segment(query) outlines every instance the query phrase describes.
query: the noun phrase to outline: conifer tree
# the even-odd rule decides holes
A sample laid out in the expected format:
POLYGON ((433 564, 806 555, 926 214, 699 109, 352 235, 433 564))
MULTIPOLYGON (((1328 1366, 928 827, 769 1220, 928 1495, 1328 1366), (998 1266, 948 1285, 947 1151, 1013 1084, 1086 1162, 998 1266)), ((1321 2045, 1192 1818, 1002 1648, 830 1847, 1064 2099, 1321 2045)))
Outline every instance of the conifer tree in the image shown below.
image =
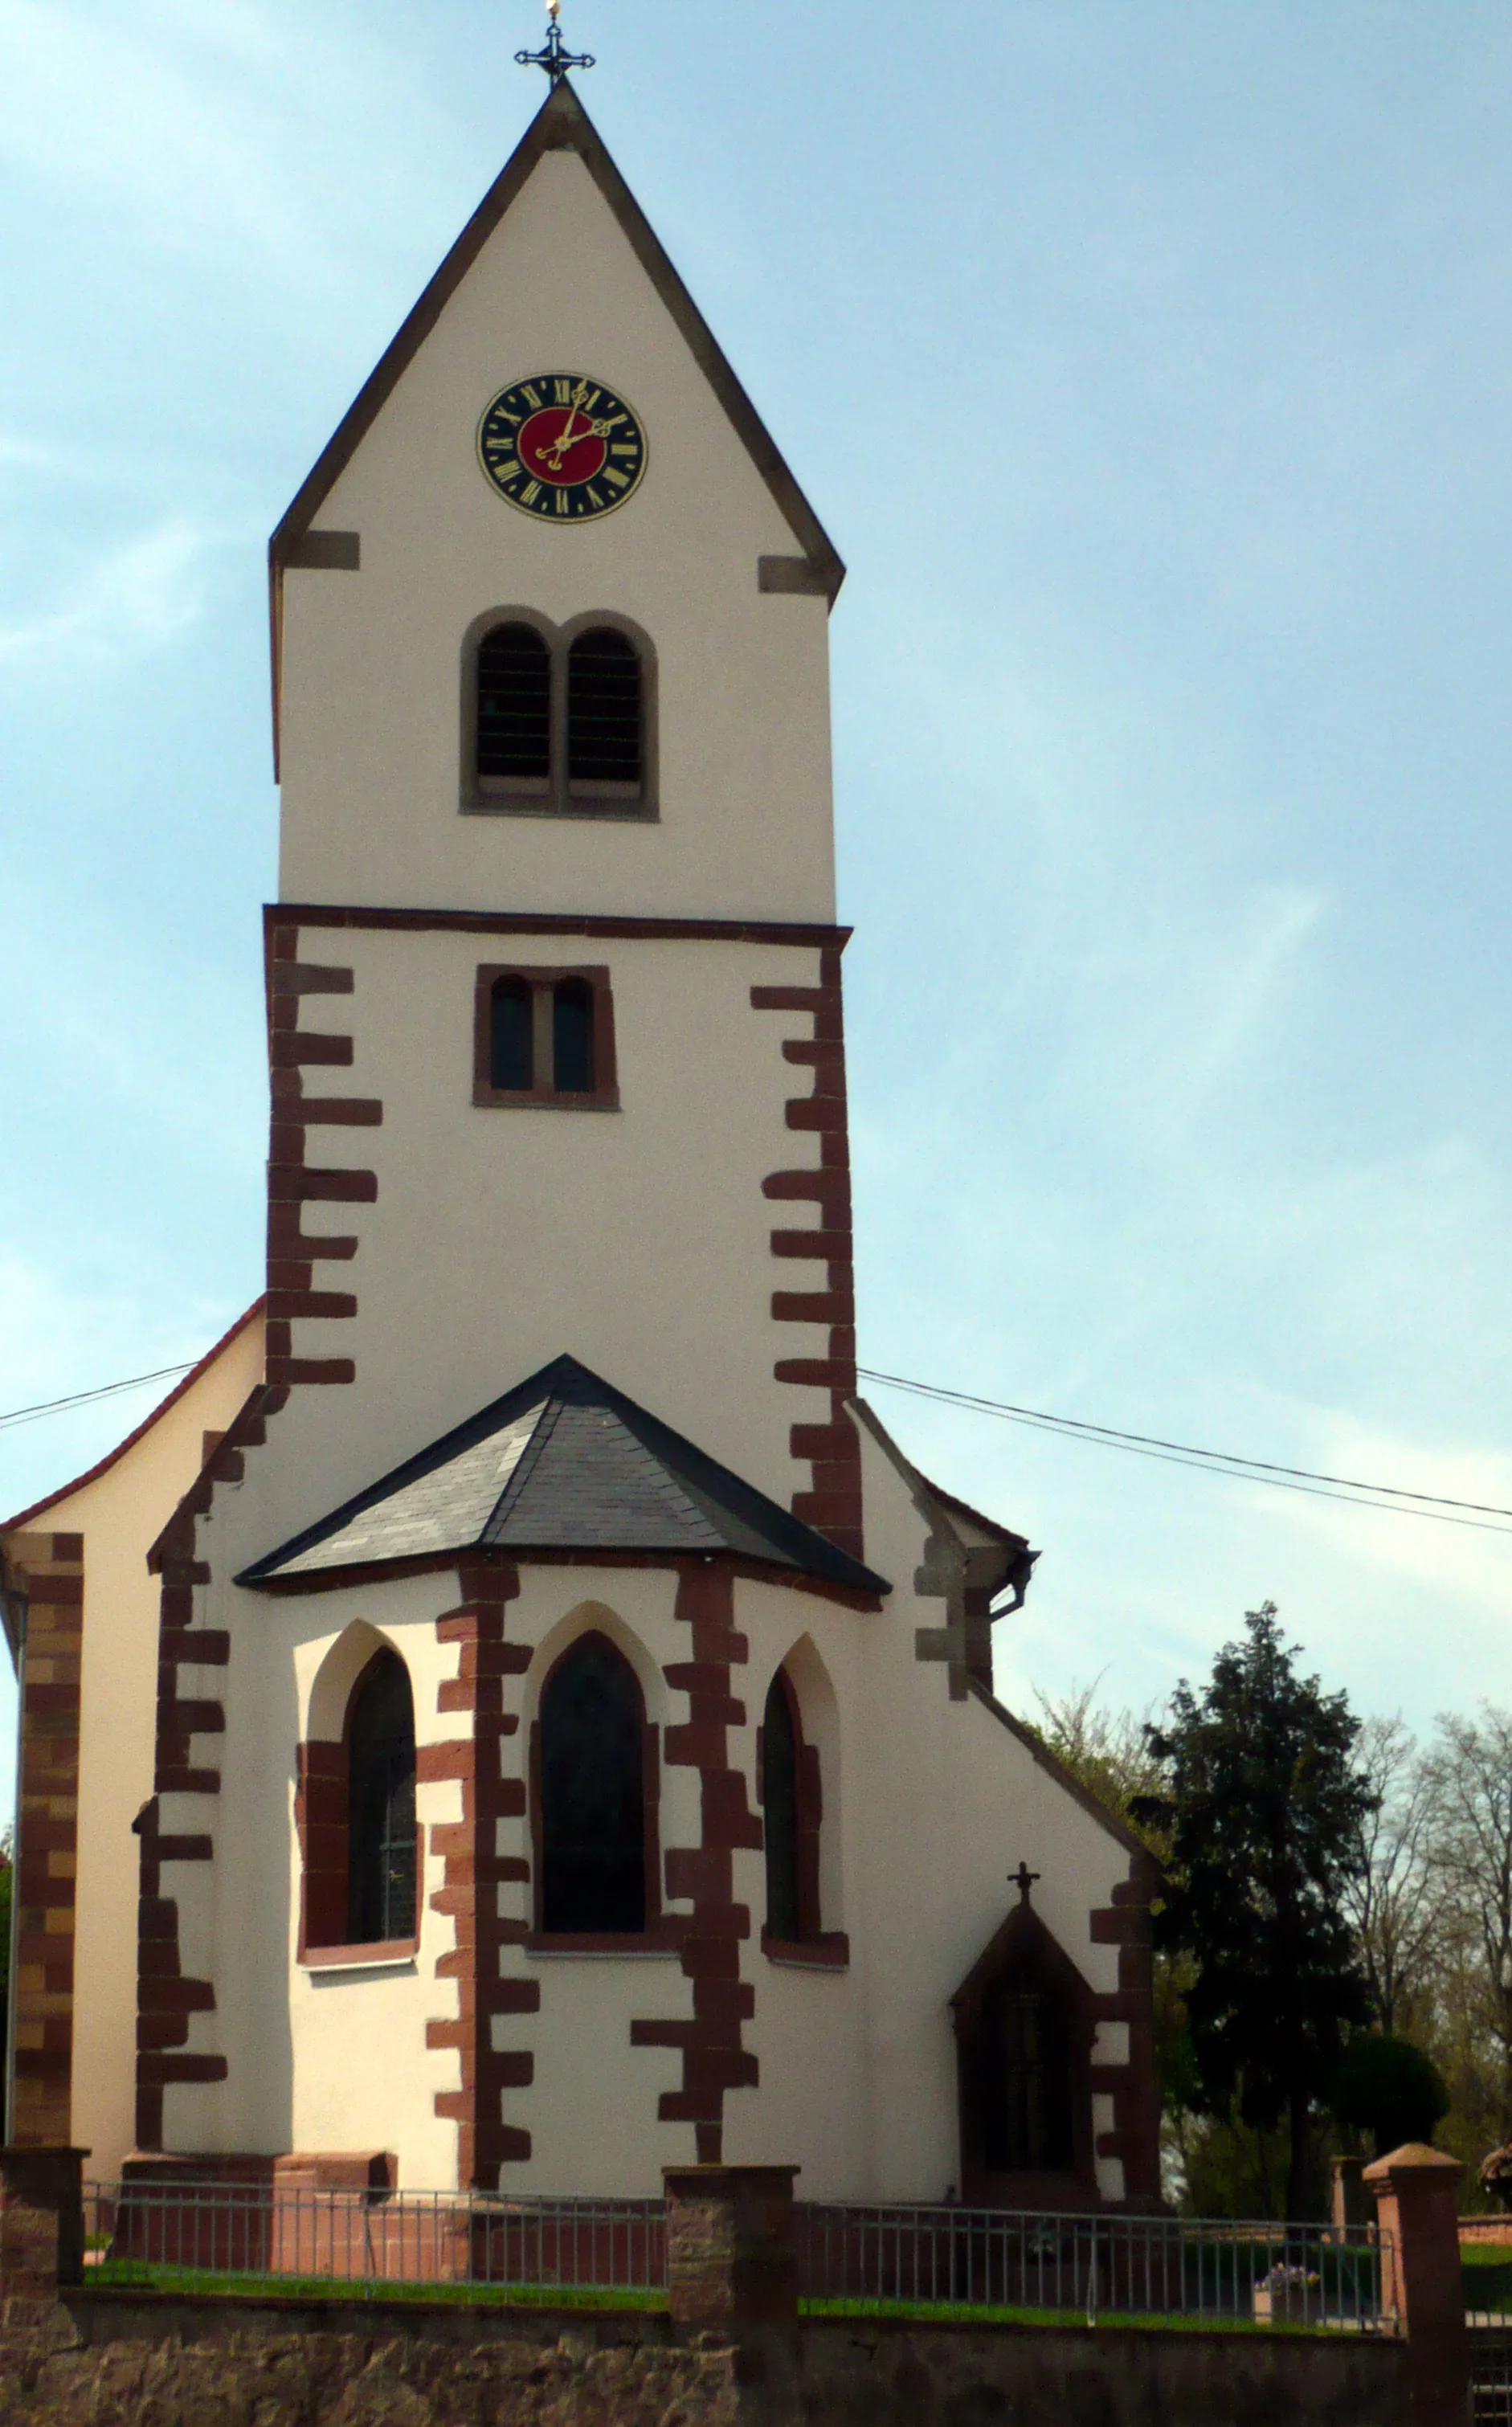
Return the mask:
POLYGON ((1288 2130, 1287 2213, 1300 2222, 1312 2191, 1312 2110, 1325 2099, 1340 2060, 1346 2028, 1369 2018, 1369 1995, 1345 1905, 1374 1791, 1356 1765, 1358 1728, 1342 1693, 1324 1695, 1318 1678, 1299 1678, 1270 1602, 1246 1616, 1247 1639, 1225 1646, 1199 1698, 1184 1680, 1173 1697, 1168 1722, 1146 1730, 1148 1746, 1165 1774, 1165 1796, 1141 1800, 1146 1818, 1162 1820, 1170 1831, 1171 1868, 1162 1906, 1155 1915, 1156 1944, 1188 1956, 1195 1968, 1186 2005, 1197 2087, 1208 2111, 1288 2130))

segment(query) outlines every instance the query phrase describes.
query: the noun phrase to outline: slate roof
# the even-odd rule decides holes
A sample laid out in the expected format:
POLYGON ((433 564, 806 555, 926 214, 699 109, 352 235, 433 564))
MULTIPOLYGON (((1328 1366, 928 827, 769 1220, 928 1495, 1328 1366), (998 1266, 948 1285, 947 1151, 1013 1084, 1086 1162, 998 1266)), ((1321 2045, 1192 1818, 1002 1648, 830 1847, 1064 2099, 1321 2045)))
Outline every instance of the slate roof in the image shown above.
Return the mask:
POLYGON ((483 1550, 733 1554, 867 1593, 886 1593, 886 1582, 565 1354, 242 1572, 237 1584, 272 1588, 329 1579, 335 1572, 483 1550))

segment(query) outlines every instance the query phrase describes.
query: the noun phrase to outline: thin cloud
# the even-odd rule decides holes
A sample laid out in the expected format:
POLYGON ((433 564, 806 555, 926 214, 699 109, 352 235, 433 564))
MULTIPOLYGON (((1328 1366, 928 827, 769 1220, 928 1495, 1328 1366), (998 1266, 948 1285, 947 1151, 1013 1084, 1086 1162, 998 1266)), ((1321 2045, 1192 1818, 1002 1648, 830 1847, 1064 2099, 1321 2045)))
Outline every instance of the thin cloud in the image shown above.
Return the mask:
POLYGON ((113 660, 152 654, 198 623, 205 609, 205 559, 217 543, 215 535, 176 517, 97 559, 71 596, 59 605, 0 626, 0 666, 109 654, 113 660))

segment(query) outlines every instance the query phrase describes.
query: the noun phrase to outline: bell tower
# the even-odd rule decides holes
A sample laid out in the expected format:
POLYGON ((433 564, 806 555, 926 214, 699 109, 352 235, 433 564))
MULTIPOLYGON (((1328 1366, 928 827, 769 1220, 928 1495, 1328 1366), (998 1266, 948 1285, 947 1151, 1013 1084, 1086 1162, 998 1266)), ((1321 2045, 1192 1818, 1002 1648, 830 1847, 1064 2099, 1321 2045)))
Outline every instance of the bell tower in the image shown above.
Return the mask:
POLYGON ((854 1349, 839 930, 835 923, 826 623, 844 568, 565 78, 554 73, 545 105, 328 444, 271 541, 275 732, 281 795, 280 899, 268 914, 274 1101, 269 1217, 269 1383, 289 1385, 277 1523, 300 1523, 305 1496, 353 1488, 560 1353, 570 1353, 859 1557, 863 1554, 859 1454, 849 1416, 854 1349))

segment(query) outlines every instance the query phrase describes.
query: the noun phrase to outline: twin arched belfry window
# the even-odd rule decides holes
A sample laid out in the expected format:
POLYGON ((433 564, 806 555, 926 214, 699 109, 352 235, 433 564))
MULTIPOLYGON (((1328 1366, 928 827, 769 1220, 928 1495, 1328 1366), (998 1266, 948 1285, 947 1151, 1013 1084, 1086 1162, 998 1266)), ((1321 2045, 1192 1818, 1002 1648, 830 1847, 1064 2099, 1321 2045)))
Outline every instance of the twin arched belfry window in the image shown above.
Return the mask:
POLYGON ((472 672, 472 806, 581 815, 645 815, 650 805, 648 668, 644 652, 624 628, 595 623, 554 643, 534 623, 503 619, 481 633, 472 672))

